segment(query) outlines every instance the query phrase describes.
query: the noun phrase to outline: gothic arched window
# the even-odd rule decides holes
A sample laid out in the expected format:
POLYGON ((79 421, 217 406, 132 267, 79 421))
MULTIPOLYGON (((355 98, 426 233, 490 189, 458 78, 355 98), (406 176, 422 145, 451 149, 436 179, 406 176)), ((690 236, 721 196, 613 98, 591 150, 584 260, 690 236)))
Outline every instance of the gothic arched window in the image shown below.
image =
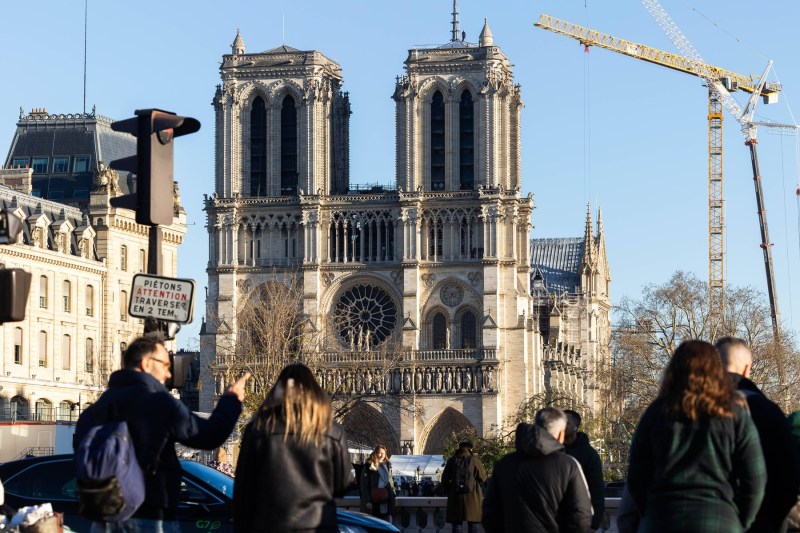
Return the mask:
POLYGON ((440 91, 436 91, 432 100, 430 112, 430 155, 431 191, 445 191, 445 108, 443 95, 440 91))
POLYGON ((432 322, 432 349, 447 349, 447 322, 443 313, 439 312, 434 315, 432 322))
POLYGON ((462 94, 459 106, 459 167, 460 173, 459 177, 461 190, 472 190, 474 187, 474 108, 471 93, 466 89, 462 94))
POLYGON ((466 311, 461 317, 460 323, 461 335, 461 349, 475 349, 477 346, 477 337, 476 318, 475 314, 470 311, 466 311))
POLYGON ((298 180, 298 164, 297 113, 293 96, 287 95, 283 100, 281 112, 281 144, 280 148, 281 156, 281 196, 288 196, 297 194, 298 180))
POLYGON ((267 194, 266 179, 267 162, 266 109, 264 100, 259 96, 253 100, 250 115, 250 196, 262 196, 267 194))

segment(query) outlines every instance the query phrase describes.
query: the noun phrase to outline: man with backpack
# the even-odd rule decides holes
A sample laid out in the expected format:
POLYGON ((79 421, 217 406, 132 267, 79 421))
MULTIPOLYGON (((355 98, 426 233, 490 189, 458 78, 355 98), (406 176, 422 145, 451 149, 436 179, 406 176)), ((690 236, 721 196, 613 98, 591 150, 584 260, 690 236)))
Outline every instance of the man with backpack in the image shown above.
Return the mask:
POLYGON ((441 485, 447 497, 446 521, 452 524, 452 533, 462 533, 463 522, 468 521, 468 533, 477 533, 481 518, 482 494, 481 484, 485 483, 487 479, 486 471, 479 458, 473 454, 471 442, 466 441, 459 444, 459 448, 446 464, 441 479, 441 485))
POLYGON ((167 533, 180 530, 174 516, 180 497, 181 469, 175 450, 175 441, 193 448, 209 450, 221 446, 233 430, 241 412, 247 374, 228 387, 209 418, 204 419, 190 412, 186 406, 172 396, 164 385, 171 376, 169 355, 162 342, 139 337, 129 345, 123 357, 123 368, 111 374, 108 388, 95 403, 82 412, 77 423, 74 444, 82 515, 93 520, 93 531, 111 532, 120 531, 157 531, 167 533), (135 454, 136 461, 126 461, 126 453, 135 454))

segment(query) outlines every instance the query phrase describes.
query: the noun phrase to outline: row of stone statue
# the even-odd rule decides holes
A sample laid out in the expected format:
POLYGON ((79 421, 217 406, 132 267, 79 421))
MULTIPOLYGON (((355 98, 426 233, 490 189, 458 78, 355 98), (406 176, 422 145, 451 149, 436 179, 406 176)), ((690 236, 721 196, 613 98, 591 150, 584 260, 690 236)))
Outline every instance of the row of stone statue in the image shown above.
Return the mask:
POLYGON ((357 369, 335 368, 319 369, 316 373, 317 380, 325 390, 342 392, 346 394, 408 394, 412 393, 437 394, 495 392, 494 375, 495 370, 494 365, 470 365, 383 369, 377 368, 361 368, 357 369))

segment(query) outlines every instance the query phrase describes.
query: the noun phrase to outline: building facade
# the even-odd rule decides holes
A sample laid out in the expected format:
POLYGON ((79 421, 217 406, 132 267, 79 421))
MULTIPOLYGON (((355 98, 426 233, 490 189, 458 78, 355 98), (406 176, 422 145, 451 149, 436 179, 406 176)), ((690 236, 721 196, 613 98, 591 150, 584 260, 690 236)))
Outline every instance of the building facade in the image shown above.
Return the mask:
MULTIPOLYGON (((5 421, 28 420, 40 421, 75 420, 82 406, 92 402, 105 388, 109 374, 121 366, 121 354, 129 342, 144 331, 142 320, 128 316, 127 308, 133 274, 147 271, 148 227, 136 224, 134 211, 110 207, 109 198, 133 191, 136 178, 108 169, 104 162, 136 154, 136 138, 110 130, 111 119, 94 114, 59 115, 36 109, 29 114, 21 114, 4 168, 0 170, 0 207, 23 222, 23 232, 16 244, 0 245, 0 263, 5 268, 21 268, 33 274, 24 322, 0 324, 0 419, 5 421)), ((173 225, 161 228, 163 240, 164 275, 173 276, 177 274, 177 249, 186 231, 185 215, 176 188, 173 225)))
MULTIPOLYGON (((324 387, 357 394, 410 398, 411 409, 390 409, 365 402, 349 413, 346 427, 370 426, 372 441, 385 443, 391 452, 439 453, 453 431, 471 429, 482 435, 504 425, 520 404, 546 392, 544 365, 545 343, 537 319, 540 301, 531 294, 532 271, 529 238, 534 197, 521 193, 520 128, 521 90, 513 81, 512 64, 495 43, 486 23, 476 44, 463 41, 455 13, 450 41, 439 47, 410 49, 393 95, 396 106, 396 188, 357 189, 349 185, 348 123, 350 111, 340 66, 318 51, 302 51, 286 46, 249 54, 239 33, 221 63, 221 82, 215 94, 216 128, 215 191, 205 204, 209 237, 207 320, 201 334, 201 370, 209 383, 225 361, 219 346, 237 342, 237 312, 256 288, 290 276, 302 280, 302 310, 309 328, 321 333, 318 348, 328 359, 317 375, 324 387), (388 345, 399 355, 391 368, 378 368, 376 354, 388 345)), ((200 409, 211 409, 220 385, 202 387, 200 409)))

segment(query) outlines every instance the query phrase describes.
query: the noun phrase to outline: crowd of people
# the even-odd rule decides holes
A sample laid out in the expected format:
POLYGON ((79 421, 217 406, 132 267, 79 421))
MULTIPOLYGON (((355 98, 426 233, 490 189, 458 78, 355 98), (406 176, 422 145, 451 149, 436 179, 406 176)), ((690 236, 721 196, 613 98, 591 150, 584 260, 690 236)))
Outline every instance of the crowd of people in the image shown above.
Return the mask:
MULTIPOLYGON (((627 482, 618 516, 620 532, 785 532, 791 509, 797 503, 800 486, 800 412, 788 417, 749 380, 753 357, 744 341, 726 337, 713 345, 698 339, 681 343, 664 372, 659 393, 643 414, 631 442, 627 482)), ((396 487, 387 446, 377 444, 354 480, 345 433, 333 420, 331 401, 305 365, 295 363, 284 368, 244 431, 235 473, 234 531, 337 531, 336 499, 356 482, 363 512, 392 522, 397 496, 415 490, 411 485, 396 487)), ((519 423, 515 435, 515 451, 498 460, 489 476, 471 442, 465 440, 445 464, 437 494, 447 497, 446 519, 454 533, 476 532, 480 523, 488 533, 509 531, 594 533, 603 527, 604 509, 602 464, 587 435, 580 431, 581 415, 574 411, 546 407, 538 411, 532 423, 519 423)), ((208 419, 199 418, 168 393, 163 383, 170 377, 170 363, 163 343, 140 338, 127 347, 123 369, 112 374, 107 392, 82 413, 77 425, 76 442, 92 427, 105 422, 111 412, 127 420, 139 464, 147 466, 145 502, 125 523, 95 522, 92 531, 178 531, 175 514, 180 486, 180 468, 173 445, 177 442, 199 449, 215 449, 229 436, 240 414, 247 374, 229 387, 208 419)), ((432 484, 417 484, 417 491, 437 491, 432 484)))

